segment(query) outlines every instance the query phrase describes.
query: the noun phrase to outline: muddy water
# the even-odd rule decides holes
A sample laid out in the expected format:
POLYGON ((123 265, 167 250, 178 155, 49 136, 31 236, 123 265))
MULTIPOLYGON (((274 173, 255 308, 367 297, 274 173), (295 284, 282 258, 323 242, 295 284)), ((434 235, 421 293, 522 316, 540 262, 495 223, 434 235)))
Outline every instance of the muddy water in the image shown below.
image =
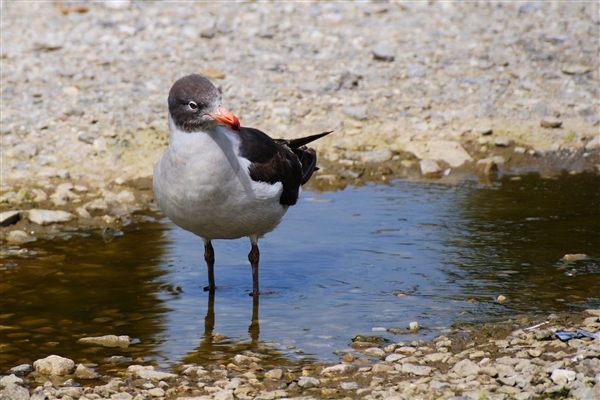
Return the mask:
POLYGON ((201 289, 207 283, 201 240, 171 225, 166 219, 144 218, 125 227, 122 234, 106 244, 99 232, 84 227, 72 232, 57 232, 52 241, 27 244, 30 257, 5 257, 1 273, 0 348, 0 370, 55 353, 82 362, 96 363, 100 373, 135 362, 150 361, 165 366, 185 362, 207 364, 229 361, 233 355, 248 349, 266 355, 268 362, 336 361, 354 335, 379 335, 395 341, 434 337, 458 322, 478 324, 533 313, 547 315, 552 312, 600 306, 600 177, 583 174, 542 180, 538 175, 506 176, 488 186, 470 180, 456 184, 399 181, 383 186, 352 187, 333 193, 305 193, 297 206, 291 208, 279 228, 261 241, 260 284, 265 293, 256 304, 248 295, 252 281, 246 257, 249 247, 248 240, 215 242, 217 292, 213 298, 201 289), (129 348, 106 348, 76 342, 81 336, 126 335, 136 339, 129 348), (423 328, 417 334, 391 333, 386 329, 407 327, 414 320, 423 328), (566 265, 559 259, 569 253, 586 253, 589 257, 566 265), (495 300, 500 294, 507 298, 501 303, 495 300))

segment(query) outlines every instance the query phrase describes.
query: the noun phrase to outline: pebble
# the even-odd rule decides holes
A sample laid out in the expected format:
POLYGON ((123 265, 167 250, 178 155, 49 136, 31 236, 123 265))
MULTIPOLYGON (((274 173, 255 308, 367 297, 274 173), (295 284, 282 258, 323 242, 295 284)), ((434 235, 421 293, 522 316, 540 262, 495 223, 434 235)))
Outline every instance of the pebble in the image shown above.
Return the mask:
POLYGON ((558 128, 562 126, 562 121, 555 117, 548 116, 541 119, 540 122, 541 127, 546 128, 558 128))
POLYGON ((33 209, 28 211, 27 217, 31 222, 40 225, 46 225, 56 223, 62 223, 67 222, 74 218, 73 214, 63 211, 33 209))
POLYGON ((119 336, 113 335, 104 335, 106 336, 94 337, 86 337, 78 339, 78 342, 83 343, 91 344, 95 344, 107 347, 119 347, 124 348, 128 347, 132 340, 129 336, 123 335, 119 336))
POLYGON ((564 369, 555 369, 552 373, 550 377, 550 378, 555 384, 564 385, 574 380, 577 372, 573 371, 564 369))
POLYGON ((16 244, 22 244, 32 242, 37 240, 37 238, 30 235, 26 232, 21 230, 12 230, 14 231, 10 231, 6 237, 6 241, 16 244))
POLYGON ((6 386, 2 392, 3 398, 13 400, 29 400, 30 396, 29 391, 25 388, 15 383, 11 383, 6 386))
POLYGON ((93 370, 87 367, 82 364, 78 364, 78 365, 75 371, 75 376, 79 379, 97 379, 101 377, 101 375, 97 373, 93 370))
POLYGON ((21 364, 8 370, 9 373, 12 374, 19 376, 25 376, 29 374, 35 370, 31 364, 21 364))
POLYGON ((170 373, 163 372, 154 370, 154 367, 150 366, 132 365, 128 367, 128 371, 135 373, 138 377, 143 379, 158 380, 162 380, 173 379, 177 377, 177 375, 170 373))
POLYGON ((451 369, 451 371, 461 377, 464 377, 472 375, 478 375, 480 367, 472 361, 467 359, 463 359, 454 365, 451 369))
POLYGON ((37 372, 46 375, 66 375, 72 372, 75 368, 75 364, 73 360, 56 355, 51 355, 45 358, 36 360, 33 364, 33 366, 37 372))
POLYGON ((265 377, 270 379, 277 380, 281 379, 283 375, 283 370, 278 368, 276 369, 274 369, 265 373, 265 377))
POLYGON ((18 384, 22 384, 24 380, 20 378, 13 374, 6 376, 0 378, 0 386, 5 387, 9 384, 14 383, 18 384))
POLYGON ((371 49, 373 55, 373 59, 379 61, 391 62, 395 60, 395 55, 393 51, 388 47, 384 45, 377 45, 371 49))
POLYGON ((412 364, 410 363, 405 363, 396 366, 396 370, 397 370, 403 373, 407 373, 412 374, 418 376, 427 376, 431 374, 434 368, 426 366, 412 364))
POLYGON ((298 386, 302 388, 309 388, 316 387, 320 385, 320 381, 317 379, 312 377, 302 376, 301 376, 298 382, 298 386))
POLYGON ((442 169, 438 163, 434 160, 428 159, 424 159, 419 162, 421 173, 421 174, 425 176, 434 176, 442 173, 442 169))
POLYGON ((580 75, 585 74, 591 70, 591 68, 585 65, 577 64, 573 64, 571 65, 567 65, 562 67, 561 70, 563 73, 570 75, 580 75))

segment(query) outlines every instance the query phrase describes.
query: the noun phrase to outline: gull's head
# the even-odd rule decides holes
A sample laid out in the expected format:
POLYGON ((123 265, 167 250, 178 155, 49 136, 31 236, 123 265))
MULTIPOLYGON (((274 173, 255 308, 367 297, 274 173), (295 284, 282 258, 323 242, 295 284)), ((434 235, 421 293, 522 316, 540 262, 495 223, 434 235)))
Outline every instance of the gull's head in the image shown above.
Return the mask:
POLYGON ((174 125, 179 129, 186 132, 208 131, 214 129, 218 124, 224 125, 233 130, 240 131, 240 123, 236 116, 231 113, 221 106, 221 94, 217 89, 206 77, 196 74, 191 74, 176 81, 170 89, 168 101, 169 107, 169 115, 174 125))

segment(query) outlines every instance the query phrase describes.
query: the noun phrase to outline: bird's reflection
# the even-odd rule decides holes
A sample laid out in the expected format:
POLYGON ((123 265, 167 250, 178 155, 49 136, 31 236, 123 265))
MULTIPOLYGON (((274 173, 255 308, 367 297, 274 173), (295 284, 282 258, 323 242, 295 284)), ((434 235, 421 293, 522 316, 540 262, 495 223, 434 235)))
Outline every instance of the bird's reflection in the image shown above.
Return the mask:
MULTIPOLYGON (((285 357, 285 353, 273 347, 272 344, 259 342, 260 331, 259 316, 259 297, 252 297, 252 306, 251 319, 247 329, 249 340, 242 338, 236 338, 226 337, 218 333, 215 329, 215 325, 219 323, 219 317, 215 312, 216 295, 214 291, 208 291, 208 298, 206 315, 204 319, 204 331, 197 347, 183 358, 183 362, 203 365, 217 363, 229 363, 235 355, 248 351, 261 354, 265 357, 264 362, 271 362, 286 363, 285 357)), ((221 323, 229 316, 222 315, 221 323)))
MULTIPOLYGON (((214 336, 215 317, 214 305, 215 307, 215 291, 209 291, 207 307, 207 312, 205 318, 205 328, 202 341, 200 345, 201 348, 212 348, 215 342, 219 342, 220 340, 214 336)), ((260 333, 259 314, 259 296, 252 296, 252 315, 250 324, 248 328, 248 333, 251 340, 249 350, 253 351, 257 348, 260 333)))

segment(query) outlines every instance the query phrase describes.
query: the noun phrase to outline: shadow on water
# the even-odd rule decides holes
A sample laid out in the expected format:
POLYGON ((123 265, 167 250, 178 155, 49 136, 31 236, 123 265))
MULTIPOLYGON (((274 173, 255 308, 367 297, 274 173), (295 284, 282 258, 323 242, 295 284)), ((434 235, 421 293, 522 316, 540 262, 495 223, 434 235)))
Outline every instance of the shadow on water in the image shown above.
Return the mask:
POLYGON ((600 198, 600 177, 588 173, 545 180, 534 174, 517 177, 506 176, 488 186, 469 181, 451 185, 425 182, 397 181, 385 186, 350 187, 336 193, 305 193, 298 205, 290 209, 279 228, 261 241, 260 287, 270 293, 260 297, 260 305, 250 297, 251 275, 246 256, 250 246, 247 239, 215 242, 217 292, 213 297, 202 290, 207 278, 200 239, 171 225, 167 220, 129 224, 111 243, 104 243, 100 235, 82 226, 77 232, 24 246, 37 254, 24 258, 8 256, 0 272, 0 370, 56 353, 80 362, 99 363, 98 372, 127 366, 131 362, 153 362, 164 366, 192 362, 204 365, 227 363, 237 354, 245 351, 263 358, 262 365, 337 360, 355 334, 376 334, 398 341, 433 337, 458 321, 482 324, 491 320, 511 318, 518 313, 540 313, 600 306, 600 198), (129 348, 109 348, 76 342, 80 337, 124 334, 136 339, 129 348), (388 328, 406 328, 412 320, 425 328, 414 335, 389 333, 388 328), (565 265, 559 258, 568 253, 586 253, 589 257, 565 265), (494 299, 501 294, 508 299, 501 304, 494 299))

